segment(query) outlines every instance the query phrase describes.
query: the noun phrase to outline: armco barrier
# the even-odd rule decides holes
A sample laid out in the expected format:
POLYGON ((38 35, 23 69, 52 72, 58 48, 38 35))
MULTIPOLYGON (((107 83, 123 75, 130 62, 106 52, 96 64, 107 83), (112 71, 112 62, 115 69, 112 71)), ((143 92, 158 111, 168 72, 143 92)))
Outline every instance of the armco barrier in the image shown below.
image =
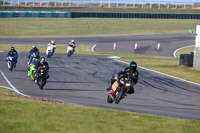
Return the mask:
POLYGON ((4 18, 15 17, 36 17, 45 18, 49 17, 54 18, 71 18, 71 13, 69 12, 61 12, 45 11, 0 11, 0 18, 4 18))
POLYGON ((157 13, 116 13, 98 12, 62 12, 44 11, 0 11, 0 18, 17 17, 37 17, 44 18, 48 17, 57 18, 78 18, 82 17, 93 18, 142 18, 159 19, 200 19, 200 14, 183 14, 157 13))
POLYGON ((74 18, 86 17, 89 18, 142 18, 159 19, 200 19, 200 14, 180 14, 164 13, 113 13, 97 12, 71 12, 71 17, 74 18))

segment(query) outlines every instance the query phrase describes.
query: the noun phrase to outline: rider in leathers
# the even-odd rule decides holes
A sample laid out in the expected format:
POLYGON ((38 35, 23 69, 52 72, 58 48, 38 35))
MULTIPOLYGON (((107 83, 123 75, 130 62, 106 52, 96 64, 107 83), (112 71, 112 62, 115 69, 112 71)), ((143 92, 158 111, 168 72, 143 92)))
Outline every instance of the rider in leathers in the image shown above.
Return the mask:
POLYGON ((49 66, 47 62, 45 61, 45 57, 42 56, 40 59, 40 61, 38 61, 35 67, 36 71, 37 74, 37 72, 39 67, 43 67, 46 68, 47 79, 48 77, 49 79, 48 69, 49 71, 49 66))
POLYGON ((74 44, 76 44, 74 40, 71 40, 68 45, 69 46, 73 47, 74 52, 73 50, 74 53, 75 51, 76 45, 74 44))
MULTIPOLYGON (((16 67, 18 56, 18 54, 14 47, 11 47, 10 50, 7 55, 8 56, 12 55, 12 56, 16 55, 16 61, 14 67, 16 67)), ((8 59, 7 58, 7 60, 8 60, 8 59)))
MULTIPOLYGON (((136 83, 137 85, 138 80, 138 76, 139 74, 137 70, 137 63, 134 61, 133 60, 130 64, 130 66, 124 69, 126 70, 122 71, 121 71, 115 75, 115 77, 111 79, 111 86, 112 86, 115 81, 116 81, 117 79, 118 81, 121 74, 125 75, 123 74, 128 74, 131 79, 131 84, 132 82, 131 88, 128 93, 129 94, 135 93, 134 92, 134 87, 133 87, 136 83)), ((110 86, 109 88, 107 88, 108 91, 112 89, 111 88, 110 86)))

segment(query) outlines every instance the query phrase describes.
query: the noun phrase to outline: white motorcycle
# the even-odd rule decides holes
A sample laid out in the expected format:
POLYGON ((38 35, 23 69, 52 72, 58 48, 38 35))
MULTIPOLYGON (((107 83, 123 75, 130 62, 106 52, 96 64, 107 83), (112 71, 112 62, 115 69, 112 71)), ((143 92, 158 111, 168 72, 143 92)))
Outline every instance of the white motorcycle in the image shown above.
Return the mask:
POLYGON ((56 48, 56 45, 48 45, 46 51, 47 58, 51 58, 51 55, 52 57, 54 53, 56 48))
POLYGON ((74 52, 74 47, 72 45, 68 45, 67 50, 67 57, 70 57, 74 52))

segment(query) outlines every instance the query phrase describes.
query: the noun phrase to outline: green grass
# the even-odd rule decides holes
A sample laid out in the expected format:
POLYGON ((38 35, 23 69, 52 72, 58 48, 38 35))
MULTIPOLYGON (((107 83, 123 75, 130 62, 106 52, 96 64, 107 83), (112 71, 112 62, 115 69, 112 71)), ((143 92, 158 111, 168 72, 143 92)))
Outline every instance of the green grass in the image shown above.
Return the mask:
MULTIPOLYGON (((181 78, 187 80, 195 82, 200 84, 200 79, 199 74, 200 76, 200 71, 198 71, 192 68, 182 67, 179 66, 179 61, 174 59, 173 57, 166 57, 152 56, 135 54, 115 53, 95 52, 91 52, 91 46, 85 45, 77 45, 76 52, 75 54, 97 55, 104 56, 118 56, 122 58, 132 58, 130 59, 122 59, 127 62, 131 62, 132 60, 136 61, 138 65, 143 67, 161 72, 167 74, 181 78)), ((0 45, 0 50, 9 50, 10 47, 13 46, 19 51, 28 51, 30 50, 32 46, 30 45, 10 45, 6 44, 4 45, 0 45)), ((66 45, 57 45, 56 53, 66 53, 66 45)), ((41 52, 45 52, 46 48, 46 45, 37 45, 41 52)))
POLYGON ((177 50, 176 57, 179 58, 180 58, 180 54, 191 54, 191 52, 194 52, 194 46, 189 46, 191 47, 184 48, 178 51, 177 50))
POLYGON ((76 12, 74 11, 83 12, 81 11, 88 12, 146 12, 151 13, 155 12, 162 13, 199 13, 199 9, 157 9, 139 8, 91 8, 73 7, 55 7, 57 8, 53 7, 1 7, 0 10, 3 11, 63 11, 76 12))
POLYGON ((194 30, 196 25, 199 21, 199 20, 165 19, 113 19, 109 18, 105 19, 99 18, 77 18, 73 19, 59 18, 61 19, 53 18, 0 18, 0 37, 41 37, 48 36, 52 37, 79 36, 96 36, 115 35, 138 34, 166 33, 187 33, 189 28, 190 29, 194 30))
POLYGON ((12 91, 0 88, 0 120, 1 122, 0 127, 0 131, 4 133, 28 133, 32 132, 35 133, 39 132, 46 133, 56 133, 60 132, 73 133, 125 133, 129 132, 140 133, 184 133, 196 133, 200 132, 200 121, 194 120, 190 120, 173 118, 146 114, 130 113, 132 112, 103 109, 99 109, 72 105, 52 102, 48 102, 44 99, 34 100, 26 98, 26 99, 21 97, 14 93, 10 93, 12 91))

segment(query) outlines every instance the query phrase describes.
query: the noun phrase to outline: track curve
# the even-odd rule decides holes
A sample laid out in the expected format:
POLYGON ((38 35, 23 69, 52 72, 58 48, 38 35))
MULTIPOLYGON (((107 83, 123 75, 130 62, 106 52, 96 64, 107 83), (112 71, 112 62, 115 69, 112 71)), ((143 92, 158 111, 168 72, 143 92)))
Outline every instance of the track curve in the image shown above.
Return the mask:
POLYGON ((39 88, 27 75, 26 69, 27 57, 26 59, 28 53, 20 53, 17 68, 10 72, 7 67, 5 59, 6 57, 5 53, 0 53, 1 58, 0 63, 0 67, 12 84, 22 93, 30 96, 47 98, 65 102, 70 103, 86 106, 102 108, 109 108, 113 109, 126 110, 134 112, 155 114, 180 118, 195 119, 200 120, 200 103, 197 101, 200 101, 200 86, 189 84, 185 82, 175 79, 171 78, 152 72, 144 70, 139 68, 140 76, 139 83, 135 87, 136 93, 132 95, 128 95, 128 97, 122 100, 119 105, 114 104, 110 104, 106 103, 107 93, 105 89, 109 84, 110 78, 113 73, 123 69, 127 65, 112 60, 105 57, 96 56, 80 55, 75 55, 71 58, 67 58, 66 55, 60 54, 55 54, 55 56, 49 60, 47 59, 50 65, 50 78, 48 82, 44 88, 44 90, 40 90, 39 88))
POLYGON ((185 33, 182 33, 178 34, 157 34, 137 35, 115 36, 103 36, 81 37, 48 37, 28 38, 29 37, 23 38, 0 38, 0 44, 47 44, 52 40, 53 40, 58 44, 68 44, 68 43, 71 39, 75 40, 77 44, 81 44, 92 45, 96 44, 95 51, 107 52, 126 53, 145 54, 145 55, 166 56, 173 57, 173 52, 178 48, 194 44, 194 42, 195 36, 191 34, 185 33), (114 41, 117 45, 117 50, 112 50, 114 41), (138 49, 134 51, 134 47, 136 41, 138 44, 138 49), (160 50, 157 50, 157 44, 159 41, 161 46, 160 50))
MULTIPOLYGON (((31 96, 47 98, 70 103, 86 106, 102 108, 107 108, 131 111, 132 112, 145 113, 182 118, 200 120, 200 86, 192 84, 156 73, 139 68, 140 76, 139 83, 135 87, 136 94, 130 95, 121 101, 119 105, 113 104, 109 104, 106 102, 107 94, 105 88, 108 87, 111 76, 113 73, 124 69, 128 65, 100 56, 78 55, 74 55, 70 58, 68 58, 63 54, 55 54, 51 59, 47 59, 50 66, 50 77, 46 85, 43 90, 40 90, 38 86, 27 76, 27 57, 28 53, 24 52, 20 52, 17 67, 11 73, 7 68, 5 59, 6 57, 6 53, 0 52, 0 68, 13 85, 22 93, 31 96)), ((0 75, 0 80, 2 85, 9 87, 4 81, 0 75)), ((99 43, 97 46, 101 45, 105 47, 109 43, 99 43)), ((94 48, 101 51, 101 47, 94 48)), ((174 47, 179 47, 180 44, 174 47)), ((191 37, 191 42, 193 37, 191 37)))

